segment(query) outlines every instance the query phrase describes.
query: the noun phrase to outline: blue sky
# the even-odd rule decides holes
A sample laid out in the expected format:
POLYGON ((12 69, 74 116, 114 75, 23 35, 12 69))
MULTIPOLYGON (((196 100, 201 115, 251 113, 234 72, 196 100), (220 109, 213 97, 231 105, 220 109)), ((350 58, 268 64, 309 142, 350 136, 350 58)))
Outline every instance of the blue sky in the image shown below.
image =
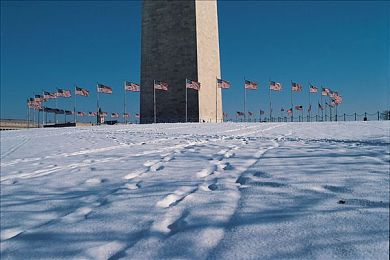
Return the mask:
MULTIPOLYGON (((345 101, 339 107, 339 113, 372 112, 389 108, 389 52, 390 8, 388 2, 358 1, 337 2, 243 1, 218 1, 221 65, 222 77, 232 82, 232 88, 223 92, 224 111, 231 115, 243 108, 243 77, 259 82, 259 90, 248 92, 248 110, 257 112, 260 108, 268 112, 268 79, 283 83, 284 91, 271 93, 274 112, 290 106, 290 80, 302 83, 307 90, 303 93, 294 94, 294 105, 308 106, 308 82, 339 91, 345 101)), ((95 82, 103 83, 113 87, 114 94, 101 96, 102 107, 108 112, 123 112, 123 80, 139 82, 140 68, 141 1, 75 1, 71 2, 33 1, 1 1, 1 118, 26 118, 26 98, 44 91, 53 91, 57 88, 73 89, 74 84, 92 90, 89 98, 77 97, 78 111, 94 111, 96 107, 95 82)), ((139 111, 139 93, 127 93, 128 110, 133 114, 139 111)), ((65 99, 58 99, 58 108, 73 109, 73 98, 65 99)), ((312 95, 313 104, 320 96, 312 95)), ((53 101, 49 106, 55 106, 53 101)))

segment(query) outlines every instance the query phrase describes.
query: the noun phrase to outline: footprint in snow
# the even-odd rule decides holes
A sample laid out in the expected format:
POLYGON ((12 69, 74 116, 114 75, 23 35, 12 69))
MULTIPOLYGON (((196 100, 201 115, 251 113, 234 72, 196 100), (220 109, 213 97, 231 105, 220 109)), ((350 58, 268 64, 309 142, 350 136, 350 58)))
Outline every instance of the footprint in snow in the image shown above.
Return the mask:
POLYGON ((10 228, 8 229, 2 229, 0 235, 1 241, 7 240, 12 238, 18 235, 23 232, 25 231, 19 228, 10 228))
POLYGON ((88 215, 92 212, 92 208, 88 207, 83 207, 79 208, 75 211, 63 217, 63 220, 68 223, 73 223, 87 218, 88 215))
POLYGON ((140 170, 136 170, 132 172, 131 172, 125 176, 124 175, 123 179, 128 180, 134 179, 135 178, 148 171, 146 170, 148 169, 138 169, 140 170))

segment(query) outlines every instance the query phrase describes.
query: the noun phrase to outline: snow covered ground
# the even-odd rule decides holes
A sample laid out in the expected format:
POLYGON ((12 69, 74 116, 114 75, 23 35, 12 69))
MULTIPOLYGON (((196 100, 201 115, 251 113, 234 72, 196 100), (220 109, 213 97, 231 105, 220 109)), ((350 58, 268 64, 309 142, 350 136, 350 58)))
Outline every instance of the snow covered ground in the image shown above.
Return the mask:
POLYGON ((389 122, 325 122, 321 123, 263 123, 177 124, 139 125, 52 129, 36 129, 1 132, 1 259, 246 259, 325 258, 348 259, 387 259, 389 254, 389 122))

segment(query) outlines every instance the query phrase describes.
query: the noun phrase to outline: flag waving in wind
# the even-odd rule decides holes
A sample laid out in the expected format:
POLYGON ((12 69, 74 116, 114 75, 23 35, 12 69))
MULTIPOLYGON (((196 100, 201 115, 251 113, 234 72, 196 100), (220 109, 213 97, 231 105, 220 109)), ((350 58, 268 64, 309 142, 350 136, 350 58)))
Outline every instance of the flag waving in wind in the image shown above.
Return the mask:
POLYGON ((154 84, 154 89, 159 90, 168 91, 168 83, 161 81, 155 81, 154 84))
POLYGON ((71 97, 71 91, 69 90, 61 89, 57 89, 57 97, 71 97))
POLYGON ((186 79, 186 87, 187 89, 191 89, 198 90, 199 92, 200 87, 200 83, 192 80, 186 79))
POLYGON ((136 84, 131 82, 125 81, 125 89, 126 91, 139 92, 140 90, 140 85, 136 84))
POLYGON ((310 85, 310 87, 309 92, 312 93, 317 93, 318 92, 318 88, 312 85, 310 85))
POLYGON ((81 88, 76 86, 75 93, 77 95, 85 96, 89 96, 89 91, 87 89, 81 88))
POLYGON ((231 85, 230 82, 222 79, 217 79, 217 84, 219 88, 230 88, 231 85))
POLYGON ((249 89, 256 90, 258 86, 259 85, 255 82, 247 80, 245 80, 245 89, 249 89))
POLYGON ((292 83, 292 91, 301 91, 302 89, 302 85, 301 84, 292 82, 291 85, 292 83))
POLYGON ((302 111, 303 110, 303 106, 302 105, 298 106, 299 105, 295 106, 295 109, 299 111, 302 111))
POLYGON ((282 90, 282 86, 281 83, 276 82, 272 81, 270 81, 270 89, 276 91, 280 91, 282 90))
POLYGON ((102 84, 98 84, 97 87, 97 92, 101 93, 112 94, 112 88, 108 86, 102 84))

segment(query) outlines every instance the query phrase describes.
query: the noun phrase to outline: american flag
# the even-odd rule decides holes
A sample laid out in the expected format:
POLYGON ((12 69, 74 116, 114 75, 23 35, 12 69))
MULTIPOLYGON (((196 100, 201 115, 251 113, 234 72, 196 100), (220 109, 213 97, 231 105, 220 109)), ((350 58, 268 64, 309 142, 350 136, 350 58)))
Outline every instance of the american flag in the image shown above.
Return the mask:
POLYGON ((258 111, 260 112, 260 115, 264 115, 266 113, 262 110, 258 111))
POLYGON ((34 101, 38 102, 42 102, 44 99, 45 98, 41 95, 35 95, 34 97, 34 101))
POLYGON ((334 101, 337 105, 342 103, 342 97, 338 95, 334 98, 334 101))
POLYGON ((75 113, 73 111, 65 110, 65 114, 67 115, 71 115, 75 113))
POLYGON ((309 105, 308 112, 312 112, 311 111, 312 106, 310 105, 309 105))
POLYGON ((334 91, 330 91, 329 96, 329 97, 334 98, 335 98, 339 95, 338 92, 334 91))
POLYGON ((337 105, 333 99, 329 105, 331 107, 335 107, 337 105))
POLYGON ((38 102, 34 100, 29 99, 31 100, 28 100, 27 104, 29 108, 38 109, 42 109, 42 105, 41 102, 38 102))
POLYGON ((154 89, 159 90, 168 91, 168 84, 167 82, 159 81, 155 81, 154 85, 154 89))
POLYGON ((244 116, 246 114, 243 112, 238 111, 236 112, 238 116, 244 116))
POLYGON ((115 113, 115 112, 111 114, 111 118, 118 118, 119 117, 119 113, 115 113))
POLYGON ((258 84, 255 82, 247 80, 245 80, 245 89, 248 89, 257 90, 258 84))
POLYGON ((198 82, 187 79, 186 80, 186 88, 197 90, 198 90, 200 89, 200 85, 202 85, 198 82))
POLYGON ((301 84, 292 82, 292 91, 301 91, 302 89, 302 85, 301 84))
POLYGON ((322 105, 319 103, 318 104, 319 109, 323 110, 324 109, 322 105))
POLYGON ((284 112, 285 111, 284 108, 281 108, 281 112, 284 112))
POLYGON ((302 105, 298 106, 299 105, 295 106, 295 109, 301 111, 303 110, 303 106, 302 105))
POLYGON ((130 116, 130 114, 128 113, 124 113, 123 116, 125 118, 129 118, 130 116))
POLYGON ((57 89, 57 97, 71 97, 71 91, 69 90, 61 89, 57 89))
POLYGON ((322 88, 321 96, 322 94, 322 96, 326 96, 330 94, 330 89, 328 88, 322 88))
POLYGON ((97 92, 101 93, 112 94, 112 92, 113 92, 111 87, 101 84, 98 84, 97 87, 97 92))
POLYGON ((78 95, 85 96, 89 96, 89 91, 87 89, 81 88, 76 86, 75 94, 78 95))
POLYGON ((55 109, 55 114, 65 114, 65 111, 61 109, 55 109))
POLYGON ((253 115, 253 113, 249 111, 248 110, 248 115, 251 116, 253 115))
POLYGON ((46 91, 44 91, 44 97, 46 100, 51 99, 55 99, 57 97, 55 93, 51 93, 46 91))
POLYGON ((223 88, 226 89, 231 87, 231 86, 230 82, 222 79, 217 79, 217 85, 219 88, 223 88))
POLYGON ((83 112, 77 112, 77 116, 85 116, 85 113, 83 112))
POLYGON ((272 81, 270 81, 270 90, 279 91, 283 90, 282 89, 282 87, 281 83, 276 82, 272 81))
POLYGON ((90 112, 89 111, 88 116, 97 116, 97 112, 90 112))
POLYGON ((104 117, 105 117, 109 114, 106 112, 100 112, 100 115, 104 117))
POLYGON ((318 88, 315 86, 311 85, 309 89, 309 92, 312 93, 317 93, 318 92, 318 88))
POLYGON ((140 90, 140 85, 138 85, 138 84, 126 81, 125 82, 125 89, 126 91, 139 92, 140 90))
POLYGON ((287 112, 288 114, 292 114, 293 110, 292 108, 288 109, 287 112))
POLYGON ((136 113, 135 116, 136 118, 140 118, 140 114, 138 113, 136 113))

